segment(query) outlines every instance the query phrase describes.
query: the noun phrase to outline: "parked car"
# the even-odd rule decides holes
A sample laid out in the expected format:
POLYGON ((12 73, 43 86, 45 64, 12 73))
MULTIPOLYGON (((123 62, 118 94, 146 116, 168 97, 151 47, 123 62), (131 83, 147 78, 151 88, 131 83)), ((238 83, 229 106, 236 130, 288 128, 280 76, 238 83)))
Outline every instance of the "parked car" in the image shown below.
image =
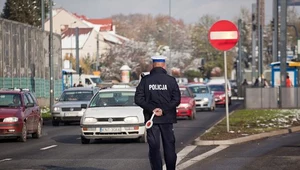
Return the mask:
POLYGON ((22 142, 26 142, 28 134, 31 134, 33 138, 40 138, 42 134, 42 129, 43 121, 40 108, 34 95, 29 90, 23 89, 19 89, 13 88, 15 89, 1 89, 0 92, 0 137, 5 138, 12 137, 17 139, 22 142))
POLYGON ((216 104, 215 105, 214 95, 211 91, 209 87, 207 85, 203 84, 189 84, 188 87, 195 95, 196 109, 198 110, 202 110, 206 109, 211 111, 215 110, 216 104))
MULTIPOLYGON (((223 84, 210 84, 209 87, 211 90, 213 92, 216 104, 216 105, 220 105, 225 106, 226 102, 225 89, 225 85, 223 84)), ((228 101, 230 106, 231 102, 231 98, 227 98, 230 100, 228 101)))
MULTIPOLYGON (((210 85, 210 84, 215 85, 219 84, 220 85, 225 85, 225 81, 224 77, 211 77, 211 78, 208 82, 207 84, 210 85)), ((228 97, 231 98, 232 96, 232 89, 231 84, 228 80, 227 83, 228 97)))
POLYGON ((62 122, 66 124, 73 122, 80 122, 80 120, 83 114, 84 110, 84 109, 81 108, 81 104, 88 104, 88 103, 95 93, 96 94, 98 90, 99 92, 99 87, 74 87, 64 90, 60 98, 54 99, 58 102, 53 105, 52 120, 52 125, 55 126, 59 126, 59 123, 62 122))
POLYGON ((181 98, 181 100, 180 104, 177 108, 177 117, 188 117, 190 120, 195 119, 196 115, 196 106, 195 102, 194 95, 190 89, 185 86, 180 86, 181 98))
POLYGON ((80 123, 81 127, 81 144, 89 144, 91 139, 117 138, 120 139, 137 139, 144 144, 146 141, 146 136, 145 121, 142 108, 141 108, 134 103, 135 88, 112 88, 101 90, 94 96, 89 104, 83 104, 81 107, 86 109, 80 123))

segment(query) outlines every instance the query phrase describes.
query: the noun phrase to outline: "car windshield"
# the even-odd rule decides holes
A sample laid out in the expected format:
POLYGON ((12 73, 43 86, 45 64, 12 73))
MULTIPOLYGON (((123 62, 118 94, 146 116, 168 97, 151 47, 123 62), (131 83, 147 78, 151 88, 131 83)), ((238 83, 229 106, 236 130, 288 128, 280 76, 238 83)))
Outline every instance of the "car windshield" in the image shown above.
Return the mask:
POLYGON ((21 106, 21 96, 18 94, 0 94, 0 107, 17 107, 21 106))
POLYGON ((91 78, 92 81, 97 84, 102 83, 102 82, 101 78, 97 77, 98 78, 91 78))
POLYGON ((190 96, 188 90, 185 88, 180 88, 181 96, 190 96))
POLYGON ((90 107, 110 107, 127 106, 136 106, 136 104, 134 102, 134 98, 135 92, 133 91, 111 91, 107 92, 101 92, 97 93, 97 94, 90 103, 90 107))
POLYGON ((223 85, 209 85, 209 86, 212 92, 213 91, 225 91, 225 89, 223 85))
POLYGON ((60 101, 88 101, 92 98, 93 94, 93 92, 92 91, 84 90, 78 90, 74 91, 64 91, 59 100, 60 101))
POLYGON ((208 93, 208 88, 205 86, 193 86, 189 87, 193 93, 197 94, 201 94, 208 93))

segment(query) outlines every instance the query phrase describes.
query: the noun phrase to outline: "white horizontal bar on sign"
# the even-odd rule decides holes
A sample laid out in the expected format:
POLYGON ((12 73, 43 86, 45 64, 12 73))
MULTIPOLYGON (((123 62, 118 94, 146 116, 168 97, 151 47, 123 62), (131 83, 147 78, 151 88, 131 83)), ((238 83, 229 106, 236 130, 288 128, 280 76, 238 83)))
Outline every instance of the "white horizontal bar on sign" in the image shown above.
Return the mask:
POLYGON ((225 40, 238 39, 238 32, 236 31, 213 31, 215 32, 210 32, 210 39, 213 40, 225 40))

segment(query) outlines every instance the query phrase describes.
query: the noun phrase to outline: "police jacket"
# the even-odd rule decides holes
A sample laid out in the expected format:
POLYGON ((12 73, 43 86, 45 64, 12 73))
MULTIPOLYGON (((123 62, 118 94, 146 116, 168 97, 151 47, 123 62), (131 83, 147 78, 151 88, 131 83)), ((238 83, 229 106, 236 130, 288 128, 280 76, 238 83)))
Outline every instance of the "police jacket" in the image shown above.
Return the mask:
POLYGON ((154 116, 153 122, 154 124, 169 123, 177 123, 176 114, 176 107, 180 104, 181 96, 179 88, 177 83, 174 77, 168 75, 165 69, 160 67, 156 67, 151 70, 149 75, 147 75, 141 79, 141 81, 137 87, 135 95, 135 103, 143 108, 144 118, 145 116, 145 122, 149 120, 155 108, 159 108, 163 110, 163 115, 158 117, 159 116, 154 116))

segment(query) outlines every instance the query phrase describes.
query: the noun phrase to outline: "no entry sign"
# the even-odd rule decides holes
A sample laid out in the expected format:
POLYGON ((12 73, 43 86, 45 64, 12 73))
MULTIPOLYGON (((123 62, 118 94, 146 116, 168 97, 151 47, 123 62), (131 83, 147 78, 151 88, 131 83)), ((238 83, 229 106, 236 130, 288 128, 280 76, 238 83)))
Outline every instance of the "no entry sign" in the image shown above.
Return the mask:
POLYGON ((222 51, 226 51, 229 50, 235 46, 238 41, 239 38, 238 29, 235 24, 230 21, 226 20, 220 20, 213 24, 209 31, 208 37, 210 42, 213 47, 217 49, 222 51))

